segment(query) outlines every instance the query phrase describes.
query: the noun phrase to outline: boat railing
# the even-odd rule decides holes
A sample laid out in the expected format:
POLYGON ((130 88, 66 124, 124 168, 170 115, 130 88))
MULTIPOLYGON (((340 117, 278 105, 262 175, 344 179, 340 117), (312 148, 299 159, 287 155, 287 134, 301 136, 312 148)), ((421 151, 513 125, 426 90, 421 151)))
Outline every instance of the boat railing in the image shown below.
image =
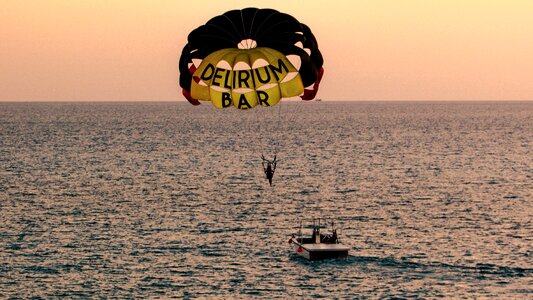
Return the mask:
POLYGON ((307 220, 311 220, 307 223, 312 223, 312 226, 308 227, 313 229, 313 233, 311 238, 304 238, 302 234, 303 223, 305 219, 304 219, 300 219, 300 224, 298 232, 298 236, 297 240, 301 243, 326 243, 330 244, 334 243, 338 243, 339 241, 337 234, 337 230, 335 226, 333 221, 329 218, 315 218, 311 219, 306 219, 307 220), (326 228, 327 224, 330 223, 332 227, 330 234, 324 234, 320 233, 322 226, 322 220, 326 221, 323 227, 326 228))

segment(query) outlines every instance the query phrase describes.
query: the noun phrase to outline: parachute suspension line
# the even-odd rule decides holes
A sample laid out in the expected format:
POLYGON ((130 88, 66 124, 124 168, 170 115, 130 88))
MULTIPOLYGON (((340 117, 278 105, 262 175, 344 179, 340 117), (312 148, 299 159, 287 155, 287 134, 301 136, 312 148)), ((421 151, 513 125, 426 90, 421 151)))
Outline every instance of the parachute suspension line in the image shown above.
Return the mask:
POLYGON ((288 102, 285 108, 285 112, 284 115, 285 121, 284 119, 283 123, 286 124, 285 128, 288 133, 292 133, 294 128, 294 121, 297 116, 298 112, 297 108, 301 105, 301 101, 295 102, 297 103, 288 102))
MULTIPOLYGON (((279 106, 277 110, 277 116, 273 116, 272 120, 277 119, 275 130, 278 133, 272 137, 273 141, 274 154, 276 157, 279 152, 285 145, 281 145, 281 141, 285 141, 287 135, 292 133, 295 126, 294 121, 298 116, 298 112, 301 107, 303 101, 297 101, 296 103, 286 100, 281 102, 276 106, 279 106)), ((276 113, 276 112, 272 112, 272 114, 276 113)))
MULTIPOLYGON (((279 124, 278 120, 276 118, 276 109, 275 107, 268 109, 265 110, 266 116, 263 121, 267 123, 264 127, 268 129, 267 138, 264 139, 267 143, 267 144, 264 149, 267 149, 269 153, 276 153, 276 145, 278 141, 276 137, 277 134, 276 129, 278 128, 279 124)), ((281 103, 278 103, 278 106, 280 106, 281 103)))
MULTIPOLYGON (((313 105, 309 102, 303 101, 297 101, 296 103, 292 103, 291 102, 292 106, 286 108, 291 112, 286 114, 288 126, 287 124, 287 130, 291 132, 297 132, 301 129, 302 125, 305 120, 305 116, 301 113, 306 111, 306 105, 313 105)), ((311 150, 307 146, 305 140, 301 140, 302 134, 295 134, 292 139, 293 141, 293 149, 292 153, 299 153, 303 154, 303 157, 307 157, 308 153, 311 150)), ((305 185, 305 182, 301 183, 305 185)))
MULTIPOLYGON (((274 149, 274 154, 276 157, 281 149, 290 149, 289 145, 287 145, 287 141, 292 140, 291 134, 294 134, 295 130, 300 123, 295 121, 302 116, 299 114, 302 109, 305 101, 292 101, 286 100, 278 103, 277 118, 276 135, 271 138, 275 138, 274 149)), ((302 151, 305 151, 305 147, 303 147, 302 151)))
MULTIPOLYGON (((252 151, 253 157, 250 161, 255 161, 259 156, 263 154, 265 145, 264 142, 263 134, 262 130, 261 121, 262 107, 260 107, 250 111, 252 114, 250 121, 250 126, 253 127, 254 142, 252 143, 253 147, 252 151)), ((258 182, 263 178, 263 174, 261 171, 261 175, 258 179, 256 174, 255 178, 258 182)), ((260 163, 261 167, 263 166, 262 160, 260 163)))
POLYGON ((279 131, 280 125, 283 130, 284 126, 281 126, 282 122, 281 113, 282 107, 281 103, 277 106, 279 106, 277 116, 277 126, 278 136, 275 140, 274 149, 274 157, 276 157, 279 151, 280 147, 280 142, 279 131))
MULTIPOLYGON (((248 125, 253 138, 252 142, 250 144, 252 158, 249 160, 255 162, 258 158, 263 156, 268 149, 269 135, 271 131, 269 127, 269 120, 268 116, 270 110, 266 108, 262 107, 255 107, 257 108, 248 111, 246 111, 250 113, 248 121, 248 125)), ((258 179, 257 173, 254 172, 255 176, 254 176, 257 181, 262 181, 264 176, 263 171, 258 179)), ((261 172, 263 169, 263 163, 261 159, 260 163, 261 167, 261 172)))
POLYGON ((259 142, 254 144, 259 147, 258 152, 264 153, 267 145, 266 140, 265 142, 267 132, 265 131, 266 127, 265 120, 267 119, 263 116, 267 113, 263 110, 265 109, 261 107, 253 110, 253 116, 252 120, 251 120, 256 127, 255 133, 257 136, 256 140, 260 141, 259 142))
POLYGON ((273 124, 275 121, 272 116, 276 108, 267 108, 263 109, 264 113, 261 120, 263 136, 262 142, 264 143, 263 149, 263 153, 267 152, 266 153, 268 160, 273 152, 274 136, 273 128, 273 124))
POLYGON ((298 124, 300 123, 295 120, 300 117, 300 113, 304 104, 303 105, 303 101, 298 101, 295 103, 290 103, 291 105, 286 107, 286 114, 285 112, 286 119, 285 123, 287 123, 287 128, 289 132, 294 132, 297 127, 297 122, 298 124))

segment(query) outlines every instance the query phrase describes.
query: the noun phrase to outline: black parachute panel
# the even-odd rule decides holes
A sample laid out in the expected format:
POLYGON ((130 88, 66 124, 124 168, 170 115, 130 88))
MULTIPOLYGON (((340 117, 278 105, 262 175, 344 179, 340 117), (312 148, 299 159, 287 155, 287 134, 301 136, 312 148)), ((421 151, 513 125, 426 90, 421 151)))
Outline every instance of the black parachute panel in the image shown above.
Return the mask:
MULTIPOLYGON (((304 88, 299 95, 305 100, 311 100, 316 94, 323 72, 323 59, 318 47, 317 41, 309 28, 290 15, 271 9, 246 8, 241 10, 232 10, 213 18, 203 25, 192 31, 188 37, 188 42, 184 47, 180 59, 179 65, 180 77, 179 82, 187 99, 194 104, 199 104, 198 99, 194 97, 192 85, 196 83, 206 85, 198 81, 201 76, 193 75, 199 67, 198 61, 202 61, 211 54, 224 49, 243 49, 241 44, 245 41, 253 41, 251 48, 269 48, 277 51, 286 56, 295 55, 300 58, 301 63, 297 71, 304 88)), ((250 75, 254 75, 252 70, 250 75)))

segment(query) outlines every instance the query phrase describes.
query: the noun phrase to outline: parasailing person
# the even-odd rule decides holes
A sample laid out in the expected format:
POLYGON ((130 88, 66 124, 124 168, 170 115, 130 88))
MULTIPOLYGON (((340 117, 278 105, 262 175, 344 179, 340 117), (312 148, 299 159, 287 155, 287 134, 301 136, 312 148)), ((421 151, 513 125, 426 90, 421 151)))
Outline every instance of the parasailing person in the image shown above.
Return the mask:
POLYGON ((267 179, 268 179, 270 186, 272 186, 272 181, 275 171, 277 163, 276 159, 276 155, 274 155, 274 159, 272 161, 265 159, 265 158, 262 154, 262 163, 265 174, 267 179))

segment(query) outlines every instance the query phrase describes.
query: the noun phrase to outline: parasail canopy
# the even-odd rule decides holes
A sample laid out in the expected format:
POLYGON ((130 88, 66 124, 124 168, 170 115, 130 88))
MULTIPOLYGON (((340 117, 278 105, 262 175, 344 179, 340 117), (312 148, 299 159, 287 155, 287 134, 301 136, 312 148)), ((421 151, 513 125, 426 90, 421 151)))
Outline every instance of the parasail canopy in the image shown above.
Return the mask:
POLYGON ((180 85, 186 98, 194 105, 200 104, 199 100, 211 101, 216 108, 236 107, 240 109, 250 109, 258 105, 266 107, 275 105, 284 98, 299 96, 304 100, 312 100, 316 95, 323 72, 323 59, 316 40, 309 28, 290 15, 270 9, 246 8, 241 10, 233 10, 213 18, 190 33, 180 58, 180 85))

